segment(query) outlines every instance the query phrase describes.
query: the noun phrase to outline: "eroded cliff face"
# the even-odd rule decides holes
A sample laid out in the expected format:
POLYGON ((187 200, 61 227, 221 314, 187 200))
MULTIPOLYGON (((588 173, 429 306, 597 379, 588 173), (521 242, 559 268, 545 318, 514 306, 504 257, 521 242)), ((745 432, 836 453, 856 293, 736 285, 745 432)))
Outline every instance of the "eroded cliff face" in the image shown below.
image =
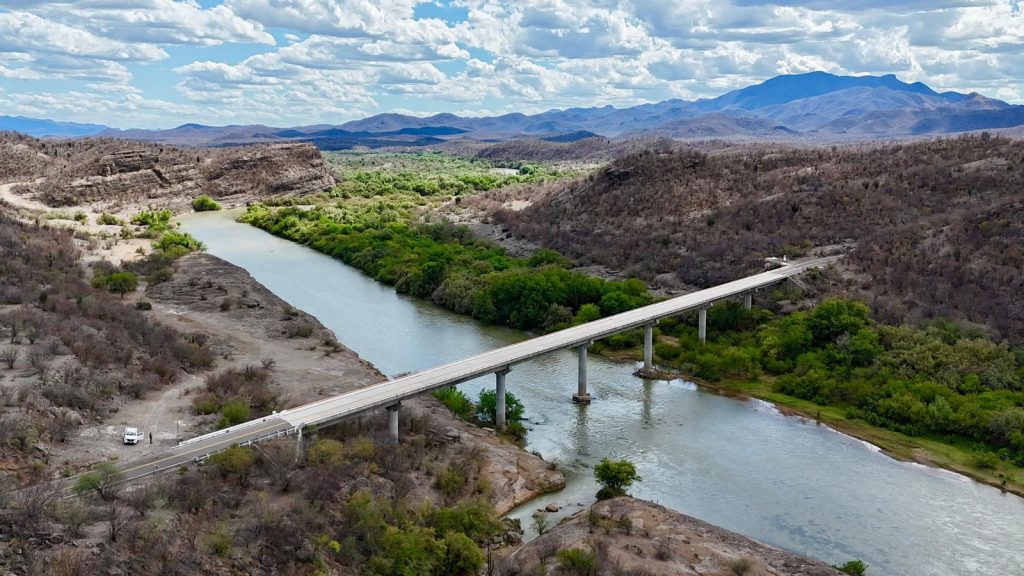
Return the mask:
POLYGON ((229 198, 238 203, 278 195, 301 195, 322 192, 334 186, 335 178, 325 165, 319 150, 311 144, 293 143, 219 149, 191 149, 105 139, 90 139, 70 141, 46 141, 0 134, 0 174, 4 180, 30 182, 18 191, 54 207, 85 205, 114 206, 140 203, 155 206, 181 206, 202 193, 220 199, 229 198), (45 160, 26 165, 26 155, 45 160))

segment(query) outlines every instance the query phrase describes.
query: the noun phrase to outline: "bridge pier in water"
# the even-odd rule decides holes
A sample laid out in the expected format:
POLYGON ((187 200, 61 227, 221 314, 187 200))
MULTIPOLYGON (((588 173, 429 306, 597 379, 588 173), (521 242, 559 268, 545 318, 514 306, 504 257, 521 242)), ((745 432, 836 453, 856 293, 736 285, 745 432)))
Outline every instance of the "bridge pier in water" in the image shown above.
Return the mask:
POLYGON ((399 410, 402 402, 397 403, 386 407, 386 409, 388 416, 388 422, 389 434, 393 441, 398 442, 399 438, 399 410))
POLYGON ((643 355, 643 366, 644 370, 651 370, 653 367, 653 334, 654 324, 644 325, 643 355))
POLYGON ((587 353, 590 342, 577 347, 578 359, 578 392, 572 396, 574 402, 587 404, 591 402, 591 397, 588 392, 587 387, 587 353))
POLYGON ((506 375, 512 370, 506 367, 495 372, 496 380, 496 430, 504 430, 506 427, 506 375))
POLYGON ((698 335, 700 343, 702 344, 706 343, 707 323, 707 308, 699 308, 699 316, 698 335))

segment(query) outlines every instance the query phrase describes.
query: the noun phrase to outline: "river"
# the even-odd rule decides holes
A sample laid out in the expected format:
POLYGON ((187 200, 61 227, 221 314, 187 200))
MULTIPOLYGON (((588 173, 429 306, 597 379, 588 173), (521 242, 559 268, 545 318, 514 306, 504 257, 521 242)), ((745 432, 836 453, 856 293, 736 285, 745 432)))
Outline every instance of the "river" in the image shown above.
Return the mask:
MULTIPOLYGON (((645 381, 632 376, 634 367, 591 356, 589 375, 593 404, 577 406, 570 401, 576 382, 576 356, 568 350, 514 367, 507 380, 510 391, 522 399, 528 414, 528 448, 561 465, 567 474, 568 488, 512 512, 528 528, 532 511, 551 501, 563 506, 562 516, 592 502, 597 489, 589 469, 602 457, 627 458, 635 463, 643 479, 630 493, 776 546, 835 563, 862 558, 872 575, 1024 575, 1024 500, 954 473, 890 459, 868 444, 803 419, 784 416, 765 402, 721 397, 684 381, 645 381)), ((389 375, 424 369, 528 338, 529 334, 485 324, 395 292, 334 259, 230 219, 231 213, 206 213, 184 217, 181 227, 206 243, 209 252, 248 270, 256 279, 292 305, 318 317, 346 345, 389 375)), ((495 385, 491 377, 460 386, 474 398, 481 388, 495 385)))

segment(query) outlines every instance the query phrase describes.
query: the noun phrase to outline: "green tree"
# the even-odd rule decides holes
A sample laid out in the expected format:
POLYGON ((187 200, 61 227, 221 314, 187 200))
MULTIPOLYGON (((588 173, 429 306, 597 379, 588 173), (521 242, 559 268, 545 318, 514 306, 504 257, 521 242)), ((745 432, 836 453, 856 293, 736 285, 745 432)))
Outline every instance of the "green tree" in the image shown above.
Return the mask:
POLYGON ((600 499, 606 499, 626 495, 626 490, 635 482, 643 480, 638 474, 633 463, 625 460, 612 461, 604 457, 594 468, 594 477, 602 487, 596 496, 600 499))
POLYGON ((137 286, 137 278, 134 273, 125 271, 114 273, 107 277, 105 282, 108 289, 112 292, 119 293, 123 300, 126 293, 136 290, 137 286))
POLYGON ((114 464, 107 462, 99 465, 93 470, 80 476, 73 489, 76 494, 82 494, 94 491, 101 499, 108 500, 116 498, 120 485, 124 480, 124 474, 114 464))
POLYGON ((443 559, 436 573, 448 576, 475 576, 483 568, 485 560, 484 554, 470 538, 463 534, 455 532, 449 532, 444 537, 443 544, 445 549, 443 559))
MULTIPOLYGON (((495 390, 480 390, 476 411, 477 418, 482 422, 487 422, 492 423, 496 421, 497 403, 497 394, 495 390)), ((511 392, 506 392, 505 398, 506 408, 505 413, 507 422, 517 422, 521 420, 525 411, 524 406, 518 398, 511 392)))

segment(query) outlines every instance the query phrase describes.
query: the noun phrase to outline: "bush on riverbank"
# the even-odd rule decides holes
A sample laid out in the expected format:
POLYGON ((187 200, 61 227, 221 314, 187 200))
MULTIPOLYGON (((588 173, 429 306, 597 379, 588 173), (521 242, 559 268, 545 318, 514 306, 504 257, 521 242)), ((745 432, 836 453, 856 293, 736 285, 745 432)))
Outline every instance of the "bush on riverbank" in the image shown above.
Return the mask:
POLYGON ((429 299, 458 313, 469 314, 481 320, 527 330, 552 330, 570 326, 587 313, 586 319, 614 314, 650 303, 651 299, 644 284, 637 280, 607 281, 566 270, 564 261, 547 255, 539 259, 510 258, 502 249, 473 239, 468 229, 447 223, 412 225, 401 222, 401 217, 388 203, 380 202, 357 208, 345 205, 316 207, 307 211, 293 207, 273 210, 261 205, 252 205, 240 220, 277 235, 309 246, 358 268, 378 281, 393 285, 398 292, 429 299))
POLYGON ((197 212, 212 211, 217 211, 222 209, 220 204, 208 195, 201 195, 193 200, 192 205, 193 209, 197 212))
POLYGON ((660 335, 674 337, 676 342, 660 341, 654 350, 659 360, 705 380, 750 380, 765 374, 775 377, 775 391, 819 404, 845 408, 850 416, 878 426, 913 436, 930 435, 947 441, 975 443, 980 451, 994 450, 1003 460, 1024 466, 1024 363, 1024 353, 987 338, 985 334, 941 320, 922 328, 886 326, 873 321, 865 304, 842 300, 826 300, 814 309, 777 317, 764 310, 745 311, 737 302, 717 305, 708 311, 708 344, 701 346, 698 340, 694 320, 661 322, 660 335))

